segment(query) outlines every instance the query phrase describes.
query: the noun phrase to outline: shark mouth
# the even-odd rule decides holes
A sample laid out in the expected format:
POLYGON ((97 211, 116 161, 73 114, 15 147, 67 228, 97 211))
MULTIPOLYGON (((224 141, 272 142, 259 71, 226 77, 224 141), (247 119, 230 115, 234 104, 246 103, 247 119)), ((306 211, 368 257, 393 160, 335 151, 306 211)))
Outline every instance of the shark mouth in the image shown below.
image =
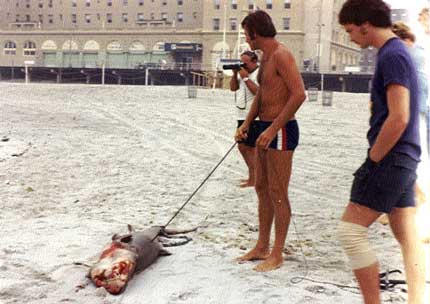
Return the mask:
POLYGON ((135 267, 135 263, 131 261, 127 260, 118 261, 109 267, 100 271, 91 278, 97 287, 104 287, 109 293, 114 295, 119 294, 124 290, 129 280, 132 276, 134 272, 135 267))

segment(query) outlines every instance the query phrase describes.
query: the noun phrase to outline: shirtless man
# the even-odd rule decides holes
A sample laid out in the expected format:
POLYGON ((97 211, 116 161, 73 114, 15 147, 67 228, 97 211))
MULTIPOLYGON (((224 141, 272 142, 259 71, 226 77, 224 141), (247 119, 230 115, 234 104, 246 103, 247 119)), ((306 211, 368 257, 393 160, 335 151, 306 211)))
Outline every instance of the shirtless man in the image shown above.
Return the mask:
POLYGON ((253 269, 260 271, 268 271, 273 270, 281 266, 283 262, 282 254, 291 218, 291 210, 288 195, 288 187, 291 174, 293 153, 298 143, 299 132, 295 114, 306 98, 303 81, 295 63, 294 57, 287 47, 276 40, 276 30, 269 15, 263 11, 259 10, 247 16, 242 22, 247 42, 253 50, 259 50, 263 51, 258 78, 260 87, 244 123, 238 128, 235 138, 239 140, 246 139, 249 127, 256 128, 249 132, 256 135, 256 182, 255 187, 258 197, 259 234, 257 242, 254 248, 244 255, 238 258, 238 262, 264 260, 253 269), (275 223, 275 240, 272 250, 270 250, 270 235, 273 218, 275 223), (258 116, 260 120, 253 121, 258 116))

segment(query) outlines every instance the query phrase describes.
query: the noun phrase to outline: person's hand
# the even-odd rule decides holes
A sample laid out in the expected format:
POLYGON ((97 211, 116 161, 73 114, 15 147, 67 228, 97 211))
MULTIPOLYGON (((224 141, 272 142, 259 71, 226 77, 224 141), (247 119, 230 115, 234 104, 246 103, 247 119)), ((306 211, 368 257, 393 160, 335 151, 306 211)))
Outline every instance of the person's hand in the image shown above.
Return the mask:
POLYGON ((247 139, 248 127, 243 124, 238 128, 237 129, 234 137, 236 142, 239 142, 243 140, 247 139))
POLYGON ((263 148, 263 149, 267 150, 269 147, 271 142, 272 142, 276 135, 276 129, 275 131, 272 127, 268 127, 263 133, 261 133, 256 142, 257 147, 263 148))
POLYGON ((248 77, 249 77, 249 73, 246 69, 242 68, 239 70, 239 74, 242 79, 248 77))

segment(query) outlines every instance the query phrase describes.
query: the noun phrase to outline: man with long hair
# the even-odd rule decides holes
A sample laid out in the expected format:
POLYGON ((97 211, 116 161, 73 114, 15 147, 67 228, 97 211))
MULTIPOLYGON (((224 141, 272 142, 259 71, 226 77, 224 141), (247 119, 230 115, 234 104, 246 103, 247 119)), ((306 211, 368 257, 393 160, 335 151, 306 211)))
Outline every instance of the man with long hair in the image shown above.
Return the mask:
POLYGON ((388 214, 391 229, 401 247, 408 286, 408 303, 422 304, 424 300, 425 272, 424 247, 419 239, 416 221, 415 192, 416 170, 420 157, 418 86, 417 73, 412 59, 405 45, 391 30, 390 8, 381 0, 349 0, 344 3, 339 15, 339 21, 354 42, 362 48, 372 46, 378 49, 377 62, 372 83, 370 128, 367 134, 369 145, 367 158, 355 173, 349 201, 338 227, 338 237, 349 259, 366 304, 373 303, 380 303, 379 268, 376 256, 369 244, 367 234, 369 226, 383 213, 388 214))
POLYGON ((259 10, 246 16, 242 22, 247 42, 252 50, 261 50, 263 54, 261 59, 258 80, 260 87, 245 121, 237 131, 236 140, 246 139, 250 127, 254 129, 249 132, 256 136, 256 182, 255 187, 258 197, 259 234, 255 247, 237 260, 241 262, 256 260, 264 260, 253 269, 260 271, 269 271, 280 267, 283 262, 282 254, 291 218, 291 208, 288 196, 288 190, 292 166, 293 153, 298 144, 299 136, 298 124, 295 118, 295 114, 306 98, 303 81, 297 67, 293 56, 289 49, 275 38, 276 30, 270 17, 266 12, 259 10), (275 238, 272 250, 270 250, 270 235, 273 219, 275 223, 275 238), (259 117, 258 121, 254 121, 255 117, 259 117))

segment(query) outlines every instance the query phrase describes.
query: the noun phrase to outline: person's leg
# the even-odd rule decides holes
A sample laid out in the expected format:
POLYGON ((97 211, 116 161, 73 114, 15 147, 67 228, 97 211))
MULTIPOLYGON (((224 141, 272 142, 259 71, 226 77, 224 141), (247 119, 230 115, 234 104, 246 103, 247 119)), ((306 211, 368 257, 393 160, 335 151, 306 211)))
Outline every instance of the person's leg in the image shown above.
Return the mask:
POLYGON ((368 228, 381 214, 381 213, 361 205, 350 202, 347 207, 341 219, 338 229, 339 240, 350 259, 354 274, 359 284, 360 289, 364 299, 364 304, 380 304, 379 267, 375 255, 370 248, 367 237, 367 232, 368 228))
POLYGON ((241 187, 251 187, 255 185, 255 149, 244 144, 239 144, 238 146, 239 150, 243 157, 247 166, 248 170, 248 179, 245 179, 241 180, 240 188, 241 187))
POLYGON ((416 223, 416 207, 410 207, 406 208, 394 208, 392 212, 389 215, 390 221, 390 225, 394 235, 399 243, 401 247, 405 268, 406 279, 408 286, 408 303, 420 304, 424 302, 425 278, 425 264, 424 247, 422 243, 419 239, 416 223))
POLYGON ((270 252, 270 235, 274 212, 273 207, 270 201, 270 198, 267 186, 268 184, 267 177, 266 156, 266 152, 262 149, 256 148, 256 153, 257 155, 255 159, 256 181, 255 187, 258 197, 258 207, 259 229, 258 239, 255 247, 245 254, 237 259, 240 262, 259 260, 267 258, 270 252))
POLYGON ((274 210, 275 228, 275 238, 272 250, 269 257, 263 262, 256 266, 254 270, 261 271, 269 271, 280 267, 283 262, 283 257, 282 253, 284 248, 286 238, 291 218, 291 208, 288 196, 288 188, 291 174, 293 154, 293 151, 282 151, 270 149, 267 152, 268 187, 270 195, 270 200, 274 210))

